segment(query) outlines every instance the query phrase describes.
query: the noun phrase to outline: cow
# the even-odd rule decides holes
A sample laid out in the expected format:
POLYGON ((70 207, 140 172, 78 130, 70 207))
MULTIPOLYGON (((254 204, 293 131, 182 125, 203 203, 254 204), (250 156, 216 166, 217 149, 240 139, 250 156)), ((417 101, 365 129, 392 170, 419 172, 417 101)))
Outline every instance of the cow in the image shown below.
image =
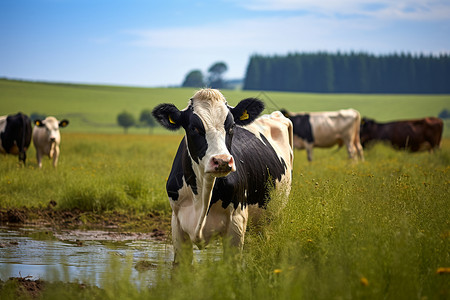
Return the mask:
POLYGON ((34 121, 35 125, 33 129, 33 143, 36 150, 36 156, 39 168, 42 168, 42 157, 47 154, 49 158, 53 158, 53 167, 57 167, 60 151, 59 144, 60 146, 61 138, 59 128, 66 127, 69 123, 69 121, 65 119, 59 122, 55 117, 50 116, 42 120, 38 119, 34 121))
POLYGON ((434 149, 439 148, 443 129, 443 122, 441 119, 434 117, 426 117, 428 118, 395 121, 384 123, 379 123, 372 119, 364 118, 361 123, 361 140, 362 144, 365 148, 370 144, 377 141, 384 141, 391 145, 396 149, 404 149, 413 152, 421 151, 425 150, 434 151, 434 149))
POLYGON ((294 128, 294 147, 298 149, 306 149, 307 153, 307 158, 310 163, 313 159, 313 147, 328 148, 337 144, 339 148, 344 144, 347 149, 349 159, 357 159, 357 155, 363 162, 364 158, 363 149, 360 140, 360 113, 354 109, 344 109, 336 111, 320 112, 290 113, 283 109, 282 113, 292 121, 294 128))
POLYGON ((174 104, 160 104, 153 109, 152 114, 161 125, 170 130, 184 129, 185 134, 180 143, 166 185, 166 189, 172 209, 172 235, 174 250, 174 265, 187 259, 192 262, 193 243, 200 249, 204 248, 213 237, 219 236, 223 237, 224 254, 241 252, 244 242, 244 236, 249 216, 249 207, 258 207, 263 211, 269 199, 271 187, 275 188, 287 197, 289 193, 292 177, 293 151, 292 123, 278 111, 255 120, 264 109, 263 102, 255 98, 248 98, 241 101, 234 107, 229 106, 223 94, 215 89, 200 89, 188 102, 188 106, 180 111, 174 104))
POLYGON ((31 127, 31 121, 28 116, 20 112, 14 115, 0 116, 0 152, 5 154, 7 153, 11 154, 18 155, 20 161, 22 161, 25 165, 26 161, 26 152, 28 149, 31 142, 31 136, 32 132, 31 127))

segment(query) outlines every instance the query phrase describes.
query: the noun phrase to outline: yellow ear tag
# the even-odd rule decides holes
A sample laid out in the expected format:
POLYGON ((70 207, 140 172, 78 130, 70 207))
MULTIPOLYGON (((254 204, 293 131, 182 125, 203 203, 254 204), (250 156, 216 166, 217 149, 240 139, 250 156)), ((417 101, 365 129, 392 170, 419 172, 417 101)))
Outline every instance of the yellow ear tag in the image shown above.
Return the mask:
POLYGON ((242 120, 246 120, 249 119, 249 113, 248 115, 247 110, 244 110, 243 114, 241 115, 239 119, 242 121, 242 120))
POLYGON ((173 120, 171 116, 169 114, 168 118, 170 123, 172 124, 176 124, 173 120))

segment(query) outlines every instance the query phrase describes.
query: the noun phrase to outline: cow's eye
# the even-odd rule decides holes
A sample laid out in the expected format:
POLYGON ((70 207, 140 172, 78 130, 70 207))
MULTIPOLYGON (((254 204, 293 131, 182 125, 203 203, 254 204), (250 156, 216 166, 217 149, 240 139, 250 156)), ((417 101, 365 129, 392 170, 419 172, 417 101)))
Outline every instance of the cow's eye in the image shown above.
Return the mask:
POLYGON ((194 134, 202 134, 203 132, 200 128, 193 126, 191 129, 194 134))

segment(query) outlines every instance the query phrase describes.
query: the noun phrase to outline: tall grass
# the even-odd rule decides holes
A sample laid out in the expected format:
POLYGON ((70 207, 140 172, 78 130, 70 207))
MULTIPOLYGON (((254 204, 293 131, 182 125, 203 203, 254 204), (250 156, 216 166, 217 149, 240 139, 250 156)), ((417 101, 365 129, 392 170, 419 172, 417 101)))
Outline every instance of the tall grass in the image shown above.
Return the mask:
MULTIPOLYGON (((278 208, 276 196, 267 214, 271 217, 260 227, 248 227, 242 260, 208 258, 189 264, 182 264, 175 270, 162 263, 156 271, 156 280, 150 285, 144 282, 138 284, 131 280, 129 270, 134 267, 131 262, 119 262, 112 258, 110 276, 102 285, 101 299, 365 299, 449 299, 450 274, 437 272, 439 268, 450 267, 450 206, 449 202, 450 140, 444 140, 441 149, 435 153, 409 153, 378 145, 365 152, 366 160, 363 164, 347 161, 345 151, 315 149, 315 160, 309 164, 303 151, 295 151, 292 191, 287 204, 280 213, 270 213, 278 208)), ((34 162, 21 168, 13 157, 2 160, 0 177, 1 207, 10 207, 18 205, 46 205, 49 198, 68 208, 81 206, 96 211, 120 209, 133 211, 155 209, 170 212, 164 189, 164 185, 180 136, 112 136, 68 134, 63 137, 61 164, 56 171, 52 169, 49 161, 42 170, 37 170, 34 162)), ((100 297, 97 290, 91 293, 54 287, 45 292, 45 298, 56 298, 62 295, 68 299, 100 297)))
POLYGON ((38 169, 33 146, 28 150, 28 161, 25 167, 19 164, 17 157, 2 155, 0 167, 0 208, 23 207, 46 207, 51 200, 56 201, 58 209, 71 209, 76 208, 84 210, 97 212, 115 210, 123 210, 131 212, 154 211, 166 212, 170 209, 165 190, 165 182, 170 170, 172 157, 176 150, 181 136, 117 135, 105 135, 64 133, 62 137, 60 160, 57 169, 53 168, 50 159, 44 159, 42 169, 38 169))

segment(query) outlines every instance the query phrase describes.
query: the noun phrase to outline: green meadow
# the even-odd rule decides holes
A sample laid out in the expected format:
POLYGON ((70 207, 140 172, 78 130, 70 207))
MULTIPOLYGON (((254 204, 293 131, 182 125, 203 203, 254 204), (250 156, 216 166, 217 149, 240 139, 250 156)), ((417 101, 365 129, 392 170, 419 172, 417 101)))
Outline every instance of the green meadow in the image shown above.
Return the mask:
MULTIPOLYGON (((117 115, 125 110, 133 114, 137 120, 141 111, 145 109, 151 109, 160 103, 174 103, 180 109, 186 107, 188 100, 197 90, 188 88, 143 88, 104 86, 59 84, 15 81, 0 79, 0 115, 12 114, 21 111, 29 115, 36 113, 55 116, 60 119, 65 118, 70 119, 70 125, 63 131, 70 132, 97 133, 122 133, 123 129, 117 125, 117 115)), ((335 110, 345 108, 354 108, 360 111, 361 115, 381 121, 395 120, 409 118, 420 118, 428 116, 436 116, 444 109, 450 109, 450 95, 395 95, 373 94, 321 94, 249 91, 231 90, 224 90, 223 93, 230 105, 234 106, 241 100, 248 97, 258 97, 266 103, 266 113, 282 108, 292 111, 316 111, 335 110)), ((129 133, 149 133, 148 128, 130 128, 129 133)), ((155 133, 168 133, 160 128, 156 128, 155 133)), ((444 134, 448 136, 448 125, 448 121, 444 134)))
MULTIPOLYGON (((176 299, 444 299, 449 299, 450 238, 449 205, 450 140, 446 139, 437 153, 407 153, 379 145, 365 152, 367 160, 363 163, 353 163, 347 160, 345 150, 316 150, 315 161, 307 163, 305 151, 295 151, 292 192, 285 208, 278 212, 279 200, 275 195, 267 212, 267 221, 257 228, 250 224, 242 259, 238 261, 220 260, 213 256, 173 270, 168 262, 157 262, 155 283, 150 284, 131 280, 131 269, 136 267, 131 261, 124 263, 111 256, 110 276, 102 284, 102 289, 68 289, 67 285, 50 284, 43 294, 42 299, 176 299)), ((54 209, 79 209, 100 213, 118 211, 132 215, 156 212, 170 219, 170 209, 164 187, 180 135, 110 135, 67 133, 63 136, 60 165, 54 171, 49 160, 45 161, 42 171, 38 169, 30 151, 30 162, 23 168, 13 156, 4 156, 0 165, 0 209, 19 207, 45 207, 51 199, 58 203, 54 209)), ((13 288, 7 285, 0 291, 1 299, 16 299, 13 288)), ((90 274, 94 282, 95 274, 90 274)))
MULTIPOLYGON (((48 285, 41 299, 200 299, 448 299, 450 295, 450 139, 445 138, 437 152, 408 153, 380 145, 365 151, 365 162, 354 163, 348 160, 344 149, 315 149, 314 162, 308 163, 304 151, 295 150, 292 190, 287 205, 280 211, 279 199, 275 193, 263 223, 257 227, 250 224, 242 256, 239 260, 208 258, 173 269, 163 262, 155 268, 156 278, 151 285, 130 280, 130 270, 135 267, 132 263, 121 263, 111 256, 110 277, 102 283, 102 289, 79 289, 56 283, 48 285)), ((134 129, 128 134, 114 124, 116 115, 125 109, 137 116, 143 108, 151 108, 162 102, 172 102, 182 108, 195 91, 188 89, 159 89, 43 84, 0 80, 0 114, 13 113, 20 110, 29 114, 35 112, 69 118, 72 124, 62 130, 61 154, 58 169, 53 169, 50 160, 45 160, 42 170, 38 169, 33 146, 28 150, 28 164, 23 167, 15 156, 0 156, 0 209, 23 207, 46 207, 51 199, 57 203, 54 209, 78 209, 100 213, 116 211, 132 214, 155 212, 170 219, 171 213, 164 186, 182 133, 163 134, 162 129, 155 129, 155 134, 148 134, 148 129, 134 129)), ((325 95, 270 92, 262 95, 268 112, 274 107, 269 98, 279 106, 298 111, 329 110, 353 106, 364 115, 383 120, 420 117, 437 114, 449 105, 449 96, 411 95, 325 95)), ((258 92, 223 91, 230 104, 235 105, 241 98, 258 96, 258 92)), ((0 289, 0 299, 17 299, 11 283, 0 289)))

